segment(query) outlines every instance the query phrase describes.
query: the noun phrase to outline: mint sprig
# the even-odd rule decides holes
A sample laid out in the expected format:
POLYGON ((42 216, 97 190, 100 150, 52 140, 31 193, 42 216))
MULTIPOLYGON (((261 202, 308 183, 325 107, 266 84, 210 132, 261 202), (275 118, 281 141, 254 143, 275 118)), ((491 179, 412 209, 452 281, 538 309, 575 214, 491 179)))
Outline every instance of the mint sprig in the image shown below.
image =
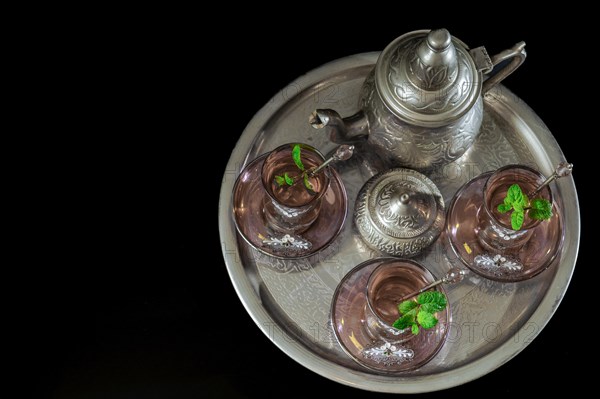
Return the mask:
POLYGON ((548 200, 541 198, 536 198, 530 201, 526 194, 523 193, 522 190, 518 184, 512 184, 509 188, 503 202, 497 206, 498 212, 503 213, 512 211, 511 216, 511 226, 513 230, 520 230, 524 222, 525 215, 535 220, 544 220, 549 219, 552 215, 552 205, 548 200))
POLYGON ((297 168, 302 172, 299 176, 293 177, 286 172, 283 176, 279 175, 275 175, 275 181, 278 186, 282 186, 286 185, 291 186, 297 181, 295 180, 301 177, 305 186, 312 194, 315 190, 309 180, 309 173, 306 171, 301 158, 301 147, 299 144, 295 144, 292 150, 292 158, 297 168))
POLYGON ((435 317, 435 313, 443 310, 447 305, 447 300, 444 294, 438 291, 429 291, 420 294, 416 300, 408 300, 401 302, 398 306, 400 317, 391 325, 395 328, 402 330, 407 328, 411 328, 411 332, 416 336, 419 332, 419 326, 426 329, 433 328, 439 320, 435 317))

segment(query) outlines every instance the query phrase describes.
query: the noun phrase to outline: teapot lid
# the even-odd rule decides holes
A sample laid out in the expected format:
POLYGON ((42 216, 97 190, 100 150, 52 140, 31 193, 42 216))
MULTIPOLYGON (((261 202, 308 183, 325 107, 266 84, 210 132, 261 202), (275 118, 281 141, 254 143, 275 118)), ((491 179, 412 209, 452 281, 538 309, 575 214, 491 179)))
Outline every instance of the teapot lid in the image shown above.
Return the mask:
POLYGON ((478 69, 466 45, 454 37, 445 29, 414 31, 398 37, 384 49, 379 58, 375 70, 375 81, 377 90, 383 102, 396 116, 410 124, 428 127, 437 127, 445 125, 460 117, 470 110, 481 94, 482 79, 480 70, 492 66, 487 53, 483 54, 489 62, 483 62, 487 66, 478 69))
POLYGON ((443 197, 434 183, 424 175, 411 169, 394 168, 374 176, 361 188, 356 201, 355 214, 355 222, 361 235, 368 245, 390 255, 408 257, 415 256, 435 241, 443 229, 445 217, 444 202, 443 197))

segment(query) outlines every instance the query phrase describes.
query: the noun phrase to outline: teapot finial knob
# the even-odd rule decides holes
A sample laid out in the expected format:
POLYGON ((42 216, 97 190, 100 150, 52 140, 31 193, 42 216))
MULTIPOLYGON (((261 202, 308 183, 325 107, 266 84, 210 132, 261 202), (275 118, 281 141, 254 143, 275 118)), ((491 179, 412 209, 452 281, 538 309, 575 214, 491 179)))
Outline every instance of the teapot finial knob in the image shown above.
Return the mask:
POLYGON ((431 49, 438 52, 442 51, 448 47, 451 43, 451 36, 448 30, 444 29, 437 29, 439 30, 434 30, 429 33, 427 37, 427 42, 431 49))
POLYGON ((456 50, 452 42, 452 37, 446 29, 431 30, 427 35, 416 47, 415 52, 410 61, 410 69, 409 78, 415 86, 428 91, 433 91, 440 90, 452 84, 456 79, 458 72, 458 66, 456 50))

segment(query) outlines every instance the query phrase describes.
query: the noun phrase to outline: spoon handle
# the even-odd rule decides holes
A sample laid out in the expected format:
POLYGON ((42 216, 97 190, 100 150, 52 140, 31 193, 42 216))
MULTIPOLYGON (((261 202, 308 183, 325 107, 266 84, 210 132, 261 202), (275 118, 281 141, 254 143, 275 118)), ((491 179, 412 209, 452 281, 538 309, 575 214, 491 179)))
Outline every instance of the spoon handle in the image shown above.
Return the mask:
POLYGON ((558 178, 569 176, 572 172, 573 164, 566 162, 560 162, 557 166, 554 172, 535 190, 529 194, 530 198, 538 194, 542 189, 553 181, 558 178))
POLYGON ((354 145, 341 145, 331 157, 323 162, 323 163, 309 172, 309 176, 313 176, 332 162, 337 161, 344 161, 352 157, 354 149, 354 145))
POLYGON ((442 278, 437 280, 426 286, 403 297, 397 302, 399 303, 418 295, 438 285, 443 284, 453 284, 462 281, 464 277, 468 272, 466 269, 455 268, 451 268, 442 278))

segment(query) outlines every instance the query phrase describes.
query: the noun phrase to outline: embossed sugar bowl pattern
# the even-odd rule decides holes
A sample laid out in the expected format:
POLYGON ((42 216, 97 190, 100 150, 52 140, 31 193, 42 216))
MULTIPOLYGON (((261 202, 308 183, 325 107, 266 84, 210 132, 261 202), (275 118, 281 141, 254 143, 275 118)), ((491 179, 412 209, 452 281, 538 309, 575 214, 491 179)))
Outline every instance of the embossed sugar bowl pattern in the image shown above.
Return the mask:
POLYGON ((479 47, 471 50, 460 40, 451 36, 445 28, 431 31, 425 30, 411 32, 399 37, 387 46, 380 55, 376 65, 364 82, 359 100, 360 112, 343 119, 333 109, 318 109, 311 114, 309 121, 315 129, 329 128, 330 140, 338 143, 355 142, 366 138, 376 151, 396 165, 421 170, 430 170, 458 159, 473 143, 479 132, 483 116, 482 94, 498 83, 515 70, 525 60, 524 41, 490 59, 484 47, 479 47), (483 75, 491 72, 497 64, 512 58, 509 63, 484 82, 483 75))
POLYGON ((369 246, 389 255, 408 257, 416 256, 435 241, 443 229, 445 220, 445 210, 443 197, 434 183, 424 175, 413 170, 401 168, 396 168, 384 172, 372 177, 361 189, 357 197, 354 217, 355 223, 362 237, 369 246))

